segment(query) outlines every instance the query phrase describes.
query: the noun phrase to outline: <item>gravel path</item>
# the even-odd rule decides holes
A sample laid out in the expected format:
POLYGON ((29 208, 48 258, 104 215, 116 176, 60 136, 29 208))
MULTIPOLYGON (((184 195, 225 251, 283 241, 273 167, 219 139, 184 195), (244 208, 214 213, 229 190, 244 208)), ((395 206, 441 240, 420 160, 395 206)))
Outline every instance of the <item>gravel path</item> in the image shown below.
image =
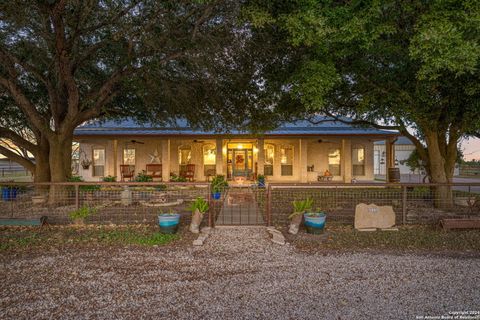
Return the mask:
POLYGON ((259 228, 227 229, 216 229, 203 247, 173 248, 146 248, 142 247, 112 248, 99 247, 33 255, 0 257, 0 319, 117 319, 121 318, 136 319, 146 318, 195 319, 415 319, 416 315, 441 315, 451 311, 480 310, 480 259, 360 253, 312 255, 296 252, 293 247, 273 245, 264 229, 259 228))

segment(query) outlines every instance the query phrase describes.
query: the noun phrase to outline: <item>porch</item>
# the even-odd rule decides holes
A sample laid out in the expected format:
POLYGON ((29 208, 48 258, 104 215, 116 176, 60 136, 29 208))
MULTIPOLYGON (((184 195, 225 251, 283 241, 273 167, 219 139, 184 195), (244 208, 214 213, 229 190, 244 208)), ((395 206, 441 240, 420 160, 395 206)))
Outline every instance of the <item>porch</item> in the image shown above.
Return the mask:
MULTIPOLYGON (((250 139, 204 138, 190 139, 171 137, 132 139, 126 137, 122 139, 80 139, 80 150, 78 158, 78 173, 86 181, 98 181, 107 176, 116 176, 118 181, 133 181, 139 173, 150 175, 157 181, 170 181, 174 177, 182 177, 191 182, 209 181, 214 175, 224 175, 230 183, 249 184, 255 181, 259 175, 263 175, 270 182, 280 182, 299 183, 323 181, 343 182, 347 183, 359 181, 374 181, 373 164, 373 139, 364 137, 331 137, 327 139, 309 138, 282 138, 270 137, 250 139), (90 166, 83 166, 86 162, 90 166)), ((393 138, 387 138, 386 159, 385 168, 394 167, 393 138)))

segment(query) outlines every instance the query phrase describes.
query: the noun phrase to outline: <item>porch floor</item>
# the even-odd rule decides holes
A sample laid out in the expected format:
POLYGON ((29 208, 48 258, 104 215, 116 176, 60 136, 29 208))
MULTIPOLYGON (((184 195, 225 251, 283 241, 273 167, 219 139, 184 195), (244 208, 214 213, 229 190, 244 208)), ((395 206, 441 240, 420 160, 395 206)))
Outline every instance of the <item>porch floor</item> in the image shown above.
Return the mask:
POLYGON ((216 225, 263 225, 264 221, 263 217, 259 209, 255 194, 250 188, 231 187, 226 193, 222 208, 216 220, 216 225))

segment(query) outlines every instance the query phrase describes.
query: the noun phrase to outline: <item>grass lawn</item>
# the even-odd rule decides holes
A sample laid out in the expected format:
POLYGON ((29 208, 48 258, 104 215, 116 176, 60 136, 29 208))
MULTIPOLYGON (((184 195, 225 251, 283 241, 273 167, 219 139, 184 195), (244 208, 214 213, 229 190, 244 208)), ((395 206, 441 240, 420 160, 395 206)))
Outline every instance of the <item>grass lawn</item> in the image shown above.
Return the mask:
POLYGON ((124 245, 157 246, 166 245, 182 238, 178 235, 169 235, 158 232, 158 227, 141 225, 135 226, 87 226, 83 227, 61 226, 56 226, 40 228, 24 227, 4 227, 0 228, 0 252, 9 251, 14 251, 30 249, 39 249, 58 248, 66 246, 97 245, 124 245))
POLYGON ((287 241, 291 242, 300 250, 313 252, 329 250, 351 250, 349 251, 380 250, 405 252, 414 251, 443 252, 447 251, 456 252, 471 252, 480 253, 480 230, 449 231, 445 231, 435 226, 426 226, 416 225, 399 227, 399 231, 386 231, 364 232, 357 231, 350 225, 346 225, 331 223, 326 226, 324 234, 320 235, 310 235, 301 230, 297 236, 287 235, 287 241))

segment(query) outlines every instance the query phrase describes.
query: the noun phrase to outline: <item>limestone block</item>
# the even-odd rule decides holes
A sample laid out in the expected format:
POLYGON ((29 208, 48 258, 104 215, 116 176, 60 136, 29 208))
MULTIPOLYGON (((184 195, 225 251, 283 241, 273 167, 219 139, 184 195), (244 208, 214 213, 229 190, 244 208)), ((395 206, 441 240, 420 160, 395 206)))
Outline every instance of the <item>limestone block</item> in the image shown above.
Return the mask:
POLYGON ((378 206, 374 204, 369 204, 361 203, 356 206, 355 215, 355 220, 354 225, 355 229, 360 229, 379 228, 381 229, 394 227, 395 223, 395 213, 392 206, 378 206))

